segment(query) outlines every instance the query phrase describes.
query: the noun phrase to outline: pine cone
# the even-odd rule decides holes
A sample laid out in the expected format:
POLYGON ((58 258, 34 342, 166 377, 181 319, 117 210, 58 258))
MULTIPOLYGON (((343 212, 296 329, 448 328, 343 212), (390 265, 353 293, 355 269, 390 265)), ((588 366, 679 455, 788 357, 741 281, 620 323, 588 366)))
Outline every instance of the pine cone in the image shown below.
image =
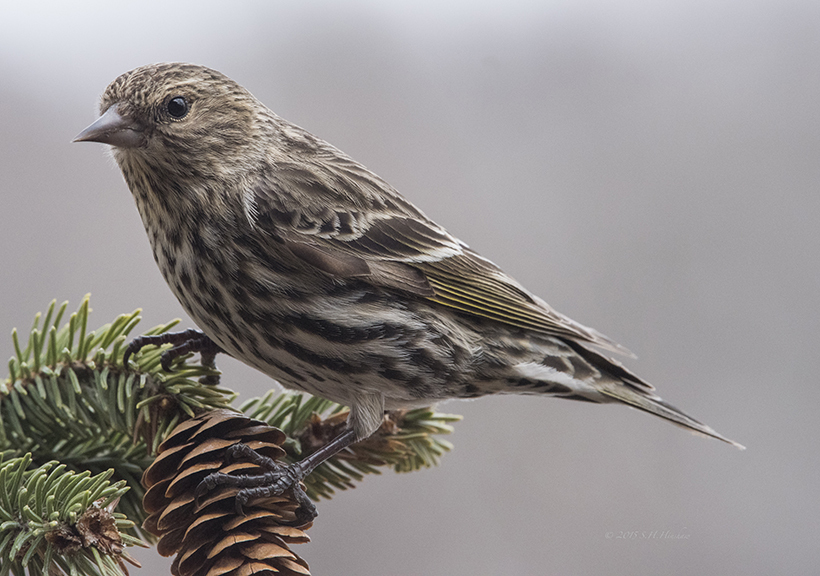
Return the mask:
POLYGON ((252 500, 245 505, 244 516, 236 512, 234 499, 239 489, 232 487, 218 487, 206 494, 197 505, 194 491, 205 476, 213 472, 252 474, 262 472, 255 464, 242 459, 226 462, 226 450, 235 444, 244 443, 260 454, 276 460, 286 453, 281 447, 286 434, 262 422, 227 410, 215 410, 180 424, 158 448, 159 455, 143 475, 142 484, 147 490, 142 504, 149 516, 143 524, 144 529, 160 538, 156 548, 163 557, 177 554, 171 568, 173 576, 243 576, 251 574, 309 575, 307 563, 289 549, 288 544, 307 542, 309 538, 303 530, 310 527, 310 523, 297 528, 289 525, 295 521, 298 504, 289 494, 252 500))

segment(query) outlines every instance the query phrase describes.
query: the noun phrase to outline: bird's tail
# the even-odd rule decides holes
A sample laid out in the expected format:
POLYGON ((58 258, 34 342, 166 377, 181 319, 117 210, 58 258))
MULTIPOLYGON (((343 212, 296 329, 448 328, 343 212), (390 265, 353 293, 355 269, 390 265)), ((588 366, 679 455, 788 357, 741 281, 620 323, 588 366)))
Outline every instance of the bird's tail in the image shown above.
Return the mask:
POLYGON ((615 400, 665 419, 696 434, 712 437, 730 444, 744 451, 744 446, 723 436, 710 427, 698 421, 676 408, 665 402, 654 394, 635 390, 619 382, 614 382, 605 384, 599 384, 595 387, 603 394, 615 400))

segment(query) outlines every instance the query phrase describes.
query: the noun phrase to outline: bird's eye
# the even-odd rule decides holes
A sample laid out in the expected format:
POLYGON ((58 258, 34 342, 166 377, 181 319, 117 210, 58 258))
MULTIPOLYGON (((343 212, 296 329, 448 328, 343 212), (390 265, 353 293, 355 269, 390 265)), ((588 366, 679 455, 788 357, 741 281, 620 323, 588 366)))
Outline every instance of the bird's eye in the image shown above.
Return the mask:
POLYGON ((181 119, 189 112, 189 106, 185 98, 178 96, 168 101, 166 107, 170 116, 176 119, 181 119))

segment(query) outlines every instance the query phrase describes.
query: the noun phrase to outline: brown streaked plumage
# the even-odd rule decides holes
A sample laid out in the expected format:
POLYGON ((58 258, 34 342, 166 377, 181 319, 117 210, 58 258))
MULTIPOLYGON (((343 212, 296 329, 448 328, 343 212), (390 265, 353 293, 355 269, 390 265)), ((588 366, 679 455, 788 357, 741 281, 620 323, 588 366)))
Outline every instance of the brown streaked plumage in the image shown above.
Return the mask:
POLYGON ((384 409, 428 404, 443 399, 501 393, 540 394, 596 402, 620 402, 662 417, 690 430, 740 446, 659 399, 650 385, 598 350, 629 353, 609 338, 558 313, 493 264, 438 226, 382 179, 334 147, 273 113, 243 88, 217 71, 190 64, 160 64, 137 68, 117 78, 102 95, 101 118, 76 138, 109 144, 133 194, 161 272, 180 302, 204 333, 224 351, 289 386, 351 406, 350 431, 332 450, 377 429, 384 409))

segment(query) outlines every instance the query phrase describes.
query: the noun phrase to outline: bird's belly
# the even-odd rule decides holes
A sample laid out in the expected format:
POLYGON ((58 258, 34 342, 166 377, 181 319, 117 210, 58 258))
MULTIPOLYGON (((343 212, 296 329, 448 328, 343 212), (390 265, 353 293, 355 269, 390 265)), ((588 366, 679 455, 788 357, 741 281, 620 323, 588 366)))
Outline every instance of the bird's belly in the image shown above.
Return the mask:
POLYGON ((463 382, 468 378, 469 351, 452 335, 453 329, 440 324, 385 292, 360 285, 350 287, 280 279, 270 271, 238 266, 229 271, 230 259, 217 263, 197 259, 194 267, 189 259, 177 258, 174 267, 157 260, 168 284, 194 322, 228 354, 275 379, 284 386, 317 395, 348 406, 363 394, 381 393, 388 407, 426 405, 438 399, 462 396, 463 382))

